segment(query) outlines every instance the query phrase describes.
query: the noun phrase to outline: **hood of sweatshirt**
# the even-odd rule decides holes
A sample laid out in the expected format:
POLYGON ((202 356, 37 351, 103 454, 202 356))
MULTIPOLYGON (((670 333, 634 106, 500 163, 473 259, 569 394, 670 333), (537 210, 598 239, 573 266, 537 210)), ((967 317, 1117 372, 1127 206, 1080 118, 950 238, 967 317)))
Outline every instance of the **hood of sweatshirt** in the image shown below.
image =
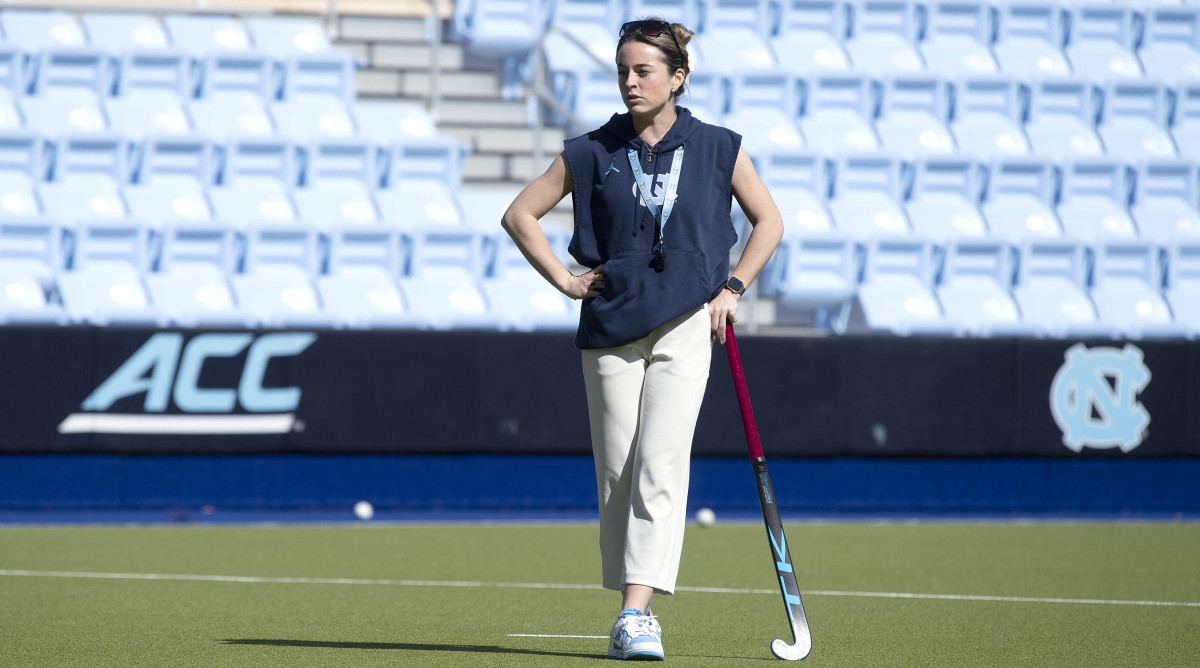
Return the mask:
MULTIPOLYGON (((703 123, 695 118, 687 108, 676 106, 677 119, 669 130, 653 148, 654 153, 660 155, 674 150, 684 143, 703 123)), ((599 130, 610 135, 626 146, 634 149, 640 154, 649 148, 645 141, 638 136, 634 129, 631 113, 615 114, 599 130)))

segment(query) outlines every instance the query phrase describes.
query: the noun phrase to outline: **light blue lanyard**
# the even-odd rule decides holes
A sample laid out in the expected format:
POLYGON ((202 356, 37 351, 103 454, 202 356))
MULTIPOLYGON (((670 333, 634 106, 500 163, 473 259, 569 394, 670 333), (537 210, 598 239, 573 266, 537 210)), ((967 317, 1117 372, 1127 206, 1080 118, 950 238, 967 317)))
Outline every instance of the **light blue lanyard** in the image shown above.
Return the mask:
POLYGON ((672 164, 665 187, 664 202, 660 212, 660 208, 654 201, 651 188, 651 177, 645 174, 641 168, 639 158, 636 150, 632 148, 627 149, 628 158, 643 202, 658 222, 658 235, 657 244, 660 252, 663 239, 663 233, 675 203, 679 177, 684 155, 684 147, 680 146, 674 151, 672 164))

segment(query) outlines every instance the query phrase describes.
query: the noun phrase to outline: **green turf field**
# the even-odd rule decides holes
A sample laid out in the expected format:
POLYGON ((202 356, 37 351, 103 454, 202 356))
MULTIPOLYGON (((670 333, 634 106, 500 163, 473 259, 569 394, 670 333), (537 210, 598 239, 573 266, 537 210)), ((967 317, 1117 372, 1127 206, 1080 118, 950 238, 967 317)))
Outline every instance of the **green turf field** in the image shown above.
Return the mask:
MULTIPOLYGON (((598 567, 595 526, 232 526, 0 528, 0 666, 592 666, 603 657, 605 639, 528 637, 514 634, 605 636, 619 605, 615 594, 594 588, 598 567), (148 580, 147 574, 178 576, 148 580)), ((935 524, 798 524, 787 527, 814 639, 814 649, 803 665, 863 667, 1132 666, 1200 666, 1200 524, 935 524)), ((656 599, 668 662, 681 666, 770 665, 769 641, 787 628, 761 524, 732 524, 688 531, 677 596, 656 599)))

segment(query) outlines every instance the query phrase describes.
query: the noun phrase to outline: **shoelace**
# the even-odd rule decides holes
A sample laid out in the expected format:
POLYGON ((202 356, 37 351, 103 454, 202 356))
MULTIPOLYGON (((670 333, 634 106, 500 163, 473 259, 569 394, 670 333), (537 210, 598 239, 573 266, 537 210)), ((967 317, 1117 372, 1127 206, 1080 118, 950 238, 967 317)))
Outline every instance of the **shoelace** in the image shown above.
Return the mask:
POLYGON ((648 635, 661 636, 661 628, 656 620, 656 616, 650 615, 628 615, 621 618, 621 629, 631 636, 635 638, 642 635, 648 635))

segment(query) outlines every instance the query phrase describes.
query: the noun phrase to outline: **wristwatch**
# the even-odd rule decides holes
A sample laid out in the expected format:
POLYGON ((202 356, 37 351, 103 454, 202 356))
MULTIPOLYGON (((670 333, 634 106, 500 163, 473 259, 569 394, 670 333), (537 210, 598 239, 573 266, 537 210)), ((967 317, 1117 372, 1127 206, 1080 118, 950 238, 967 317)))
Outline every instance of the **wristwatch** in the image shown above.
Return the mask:
POLYGON ((731 276, 726 283, 725 288, 740 296, 746 291, 746 286, 741 280, 734 276, 731 276))

